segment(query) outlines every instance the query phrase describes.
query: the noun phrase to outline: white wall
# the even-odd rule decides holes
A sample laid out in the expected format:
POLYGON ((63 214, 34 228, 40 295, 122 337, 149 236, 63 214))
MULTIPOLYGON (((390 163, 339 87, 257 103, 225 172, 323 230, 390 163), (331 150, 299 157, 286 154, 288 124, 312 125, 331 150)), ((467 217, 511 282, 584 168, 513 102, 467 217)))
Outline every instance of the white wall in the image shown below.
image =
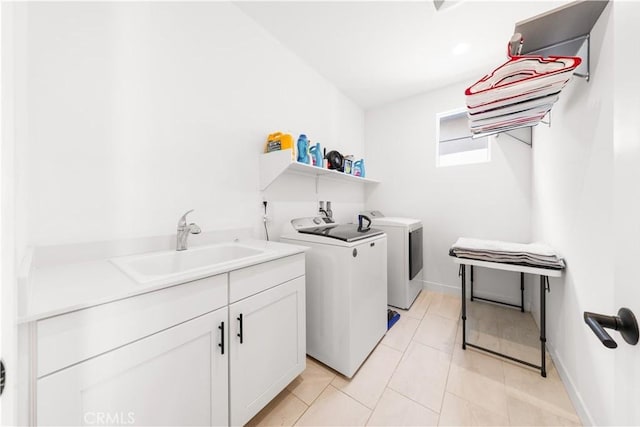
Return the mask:
MULTIPOLYGON (((525 242, 530 240, 531 173, 531 147, 506 136, 491 139, 491 161, 486 163, 437 168, 435 164, 436 146, 436 114, 464 107, 464 90, 469 82, 460 83, 365 112, 365 136, 367 151, 367 172, 381 180, 382 184, 367 191, 366 207, 372 209, 378 209, 388 216, 402 216, 418 218, 424 222, 424 279, 428 287, 453 290, 461 285, 457 269, 447 254, 450 247, 460 236, 525 242)), ((499 297, 519 303, 519 278, 517 273, 498 272, 487 269, 477 269, 474 277, 478 295, 499 297)))
MULTIPOLYGON (((359 156, 363 155, 363 111, 232 4, 223 2, 203 3, 70 3, 25 3, 16 6, 26 9, 26 59, 21 63, 26 77, 24 122, 28 124, 28 134, 20 141, 24 151, 19 171, 25 175, 22 185, 27 207, 21 216, 26 223, 27 243, 36 246, 168 234, 174 233, 178 218, 187 209, 196 208, 191 218, 204 229, 250 224, 258 237, 262 232, 262 200, 258 180, 258 157, 267 134, 279 130, 295 134, 304 133, 326 146, 359 156)), ((265 196, 273 199, 271 227, 279 231, 294 216, 315 214, 316 199, 339 193, 335 210, 350 217, 363 206, 363 189, 349 189, 345 195, 325 185, 316 197, 314 180, 303 178, 288 186, 280 183, 265 196)))
POLYGON ((13 20, 13 4, 3 3, 0 7, 0 64, 0 91, 2 95, 0 101, 0 178, 1 202, 0 211, 0 234, 2 238, 0 245, 0 352, 7 372, 5 388, 0 403, 0 425, 15 425, 17 409, 17 367, 18 363, 16 326, 17 308, 16 275, 15 207, 16 203, 14 169, 16 127, 14 118, 15 112, 15 102, 14 89, 16 80, 12 61, 10 60, 14 53, 13 20))
POLYGON ((563 92, 560 99, 553 109, 551 127, 539 126, 535 129, 533 149, 533 201, 532 230, 534 239, 544 240, 562 252, 568 262, 564 278, 551 280, 551 292, 547 298, 547 332, 548 346, 585 423, 600 425, 609 424, 613 421, 614 378, 613 371, 614 353, 604 348, 583 321, 582 312, 587 311, 614 314, 614 282, 612 205, 613 165, 613 82, 614 72, 612 3, 601 16, 591 33, 591 79, 589 83, 576 77, 563 92))
MULTIPOLYGON (((615 312, 621 307, 625 307, 633 311, 637 317, 640 312, 640 287, 638 287, 637 262, 640 252, 640 192, 638 185, 640 178, 640 124, 638 120, 640 114, 640 81, 636 73, 640 66, 640 44, 615 43, 614 50, 615 61, 614 80, 614 176, 613 181, 614 191, 613 218, 615 238, 614 264, 615 268, 615 312)), ((619 345, 615 352, 615 387, 614 418, 612 424, 623 425, 640 425, 640 347, 627 345, 618 333, 613 334, 619 345)), ((637 18, 640 14, 640 2, 616 2, 612 10, 615 26, 613 36, 615 40, 625 40, 633 38, 637 30, 637 18)))

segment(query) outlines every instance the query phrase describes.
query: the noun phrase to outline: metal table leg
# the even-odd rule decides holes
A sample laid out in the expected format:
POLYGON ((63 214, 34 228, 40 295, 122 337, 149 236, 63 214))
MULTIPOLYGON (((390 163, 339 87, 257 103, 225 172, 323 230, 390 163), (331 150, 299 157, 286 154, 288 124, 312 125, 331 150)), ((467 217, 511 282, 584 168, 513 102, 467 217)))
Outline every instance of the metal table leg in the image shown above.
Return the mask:
MULTIPOLYGON (((541 353, 541 361, 540 365, 536 365, 527 361, 516 358, 466 341, 466 321, 467 317, 466 306, 466 264, 460 264, 461 287, 462 299, 462 349, 466 350, 467 346, 528 366, 539 369, 542 377, 547 377, 546 366, 546 285, 548 282, 548 276, 540 276, 540 331, 541 353)), ((504 303, 474 296, 473 299, 483 300, 516 307, 524 313, 524 273, 521 273, 521 304, 519 305, 504 303)), ((473 285, 473 266, 471 266, 471 285, 473 285)))
POLYGON ((546 368, 546 357, 545 353, 546 343, 546 293, 545 282, 548 278, 545 276, 540 276, 540 325, 541 367, 541 377, 547 377, 546 368))
POLYGON ((521 281, 520 285, 521 293, 521 312, 525 313, 524 312, 524 273, 521 272, 521 281))
POLYGON ((470 301, 474 302, 474 268, 472 264, 470 267, 470 301))
POLYGON ((466 265, 461 264, 462 270, 461 275, 462 309, 462 349, 465 350, 466 348, 466 265))

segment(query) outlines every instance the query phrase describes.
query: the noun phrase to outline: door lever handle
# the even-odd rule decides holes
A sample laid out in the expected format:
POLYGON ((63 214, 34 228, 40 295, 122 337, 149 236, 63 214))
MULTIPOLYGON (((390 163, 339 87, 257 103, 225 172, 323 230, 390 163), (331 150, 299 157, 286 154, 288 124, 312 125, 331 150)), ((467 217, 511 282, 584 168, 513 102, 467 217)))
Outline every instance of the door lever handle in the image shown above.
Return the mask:
POLYGON ((614 329, 620 332, 624 340, 631 345, 637 345, 639 338, 639 331, 637 321, 632 311, 624 307, 619 309, 617 316, 609 316, 596 313, 584 312, 584 321, 590 327, 594 333, 606 347, 614 349, 618 345, 605 330, 604 328, 614 329))

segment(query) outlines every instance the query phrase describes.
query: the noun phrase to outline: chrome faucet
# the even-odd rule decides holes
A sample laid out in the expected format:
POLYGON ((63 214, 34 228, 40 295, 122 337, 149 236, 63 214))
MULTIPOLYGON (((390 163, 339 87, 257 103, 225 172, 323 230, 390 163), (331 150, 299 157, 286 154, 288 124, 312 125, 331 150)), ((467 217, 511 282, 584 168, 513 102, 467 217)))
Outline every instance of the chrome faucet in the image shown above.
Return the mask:
POLYGON ((323 207, 325 206, 324 201, 319 201, 319 205, 318 214, 323 214, 326 218, 333 219, 333 213, 331 209, 331 201, 327 201, 326 204, 326 209, 323 207))
POLYGON ((324 201, 319 201, 318 215, 323 214, 324 214, 324 216, 328 218, 330 217, 328 212, 324 207, 324 201))
POLYGON ((180 219, 178 223, 177 230, 177 240, 176 251, 182 251, 187 249, 187 239, 190 234, 198 234, 202 232, 200 228, 196 223, 191 223, 187 225, 186 218, 188 214, 194 211, 193 209, 186 212, 180 219))

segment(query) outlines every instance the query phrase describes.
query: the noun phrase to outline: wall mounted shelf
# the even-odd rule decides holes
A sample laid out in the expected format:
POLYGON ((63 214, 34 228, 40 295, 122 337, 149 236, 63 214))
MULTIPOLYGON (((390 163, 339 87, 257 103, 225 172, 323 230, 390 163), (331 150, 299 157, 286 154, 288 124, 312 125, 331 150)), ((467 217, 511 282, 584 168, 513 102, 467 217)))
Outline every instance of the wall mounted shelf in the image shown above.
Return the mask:
MULTIPOLYGON (((515 24, 513 36, 509 42, 508 54, 510 58, 522 61, 531 61, 530 55, 543 57, 547 62, 560 59, 568 60, 572 57, 579 57, 582 61, 570 70, 574 75, 589 81, 590 77, 590 32, 608 4, 610 0, 578 0, 550 11, 519 22, 515 24)), ((474 119, 475 132, 472 138, 478 138, 505 133, 515 139, 531 146, 532 142, 532 134, 531 127, 541 122, 545 123, 544 118, 537 115, 540 111, 528 106, 532 120, 525 122, 520 120, 521 124, 515 124, 492 130, 490 126, 485 125, 488 130, 478 133, 482 120, 478 118, 474 119)), ((557 98, 549 102, 546 117, 549 117, 547 124, 550 124, 551 107, 557 98)), ((506 119, 506 115, 494 115, 499 119, 506 119)), ((524 94, 530 93, 531 88, 527 88, 524 94)), ((522 114, 519 109, 515 114, 522 114)), ((558 93, 563 88, 559 86, 558 93)), ((541 92, 545 96, 550 94, 541 92)))
POLYGON ((354 183, 375 184, 380 182, 369 178, 364 178, 335 171, 297 162, 293 160, 291 150, 282 150, 260 155, 260 187, 261 191, 265 190, 280 176, 286 174, 302 175, 319 178, 324 178, 341 181, 354 183))
POLYGON ((513 34, 519 33, 522 37, 521 54, 525 55, 558 56, 578 56, 582 58, 582 64, 574 71, 574 75, 584 78, 588 81, 590 76, 590 32, 607 5, 609 0, 599 0, 595 1, 577 1, 523 21, 516 23, 513 34))

